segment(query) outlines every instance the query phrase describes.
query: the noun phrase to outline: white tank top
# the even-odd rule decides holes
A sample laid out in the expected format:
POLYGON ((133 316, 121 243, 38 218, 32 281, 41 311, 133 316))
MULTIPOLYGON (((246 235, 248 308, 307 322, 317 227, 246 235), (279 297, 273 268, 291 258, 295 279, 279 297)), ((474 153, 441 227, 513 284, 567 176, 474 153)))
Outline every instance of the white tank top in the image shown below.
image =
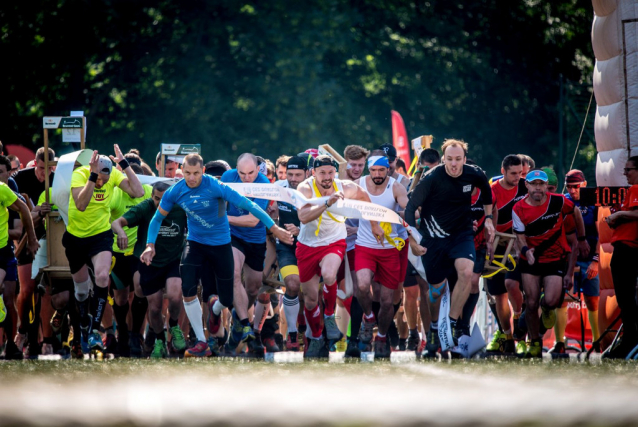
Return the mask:
MULTIPOLYGON (((326 210, 321 216, 321 222, 319 225, 319 218, 305 224, 301 223, 299 236, 297 241, 307 246, 315 247, 327 246, 340 240, 345 240, 347 233, 345 223, 346 218, 335 214, 329 214, 326 210), (318 235, 316 235, 317 229, 319 229, 318 235)), ((339 191, 343 192, 343 183, 339 180, 335 178, 335 182, 339 191)), ((314 192, 314 177, 310 182, 313 192, 313 198, 317 198, 314 192)))
MULTIPOLYGON (((396 205, 396 201, 393 192, 393 185, 396 180, 390 176, 383 192, 381 195, 372 195, 367 189, 367 177, 363 177, 360 180, 360 185, 368 194, 372 203, 394 210, 396 205)), ((383 246, 378 242, 372 233, 370 221, 362 219, 360 219, 357 235, 356 244, 364 247, 376 249, 389 249, 393 247, 386 239, 383 246)), ((396 224, 392 224, 392 228, 391 237, 395 238, 398 236, 397 231, 396 224)))

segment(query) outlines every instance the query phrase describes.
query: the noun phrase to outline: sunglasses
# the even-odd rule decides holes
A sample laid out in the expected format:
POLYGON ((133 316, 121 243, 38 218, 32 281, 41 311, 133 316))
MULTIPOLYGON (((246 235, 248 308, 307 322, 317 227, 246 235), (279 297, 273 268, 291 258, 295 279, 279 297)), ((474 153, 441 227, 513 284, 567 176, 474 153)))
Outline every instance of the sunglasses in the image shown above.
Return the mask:
POLYGON ((638 167, 634 167, 630 168, 624 168, 624 172, 627 173, 631 170, 637 170, 638 168, 638 167))
POLYGON ((580 184, 576 184, 574 185, 566 185, 566 188, 569 189, 576 189, 581 187, 580 184))

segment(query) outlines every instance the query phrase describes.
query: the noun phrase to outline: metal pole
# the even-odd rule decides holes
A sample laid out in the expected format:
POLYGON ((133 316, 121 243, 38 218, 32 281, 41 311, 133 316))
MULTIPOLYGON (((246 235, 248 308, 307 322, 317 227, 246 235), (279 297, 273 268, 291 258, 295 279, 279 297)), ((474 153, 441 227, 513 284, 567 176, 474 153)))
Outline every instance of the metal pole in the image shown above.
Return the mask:
POLYGON ((557 169, 558 176, 560 181, 565 176, 564 165, 564 87, 563 76, 561 73, 559 76, 559 102, 558 106, 559 112, 559 147, 557 169))

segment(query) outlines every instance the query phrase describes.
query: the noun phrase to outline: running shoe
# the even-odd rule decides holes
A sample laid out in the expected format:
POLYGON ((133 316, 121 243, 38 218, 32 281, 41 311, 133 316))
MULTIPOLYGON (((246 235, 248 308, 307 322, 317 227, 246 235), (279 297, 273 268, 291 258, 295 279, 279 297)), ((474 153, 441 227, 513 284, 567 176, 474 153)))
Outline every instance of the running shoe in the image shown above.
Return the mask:
POLYGON ((329 358, 329 353, 328 349, 325 344, 324 337, 316 338, 308 338, 308 347, 305 354, 305 358, 329 358))
POLYGON ((359 359, 361 356, 361 351, 359 348, 359 342, 355 339, 349 339, 347 343, 347 346, 345 352, 345 357, 348 358, 354 358, 359 359))
POLYGON ((341 339, 343 335, 336 324, 335 315, 329 316, 324 316, 324 323, 326 334, 327 339, 333 341, 337 341, 341 339))
POLYGON ((213 308, 214 305, 219 299, 217 295, 211 295, 208 301, 209 316, 208 321, 208 328, 209 334, 215 335, 218 333, 221 322, 221 316, 214 313, 213 308))
POLYGON ((145 337, 143 341, 143 355, 146 357, 150 356, 150 355, 154 348, 154 344, 157 337, 156 333, 153 330, 150 326, 147 328, 145 337))
POLYGON ((407 350, 410 351, 416 351, 419 347, 421 339, 418 333, 419 332, 415 333, 417 334, 411 333, 410 334, 407 341, 407 350))
POLYGON ((152 351, 150 357, 153 359, 159 359, 167 357, 168 353, 166 343, 160 339, 156 339, 153 350, 152 351))
POLYGON ((70 355, 72 359, 83 359, 84 352, 83 351, 81 342, 74 340, 71 345, 71 348, 70 355))
POLYGON ((422 357, 427 358, 431 358, 435 357, 440 348, 440 340, 438 335, 438 331, 428 331, 426 335, 427 340, 425 346, 425 348, 422 353, 422 357))
POLYGON ((209 348, 211 352, 211 356, 215 357, 219 357, 221 353, 221 347, 217 338, 218 337, 212 337, 212 336, 207 339, 207 343, 209 348))
POLYGON ((267 353, 273 353, 280 352, 280 349, 276 342, 274 337, 269 337, 265 338, 262 338, 262 342, 265 348, 267 353))
POLYGON ((515 343, 514 339, 507 339, 503 342, 502 353, 507 354, 514 354, 515 352, 515 343))
POLYGON ((285 342, 283 338, 283 335, 279 333, 277 333, 274 335, 274 339, 276 344, 279 349, 284 349, 285 347, 285 342))
POLYGON ((399 339, 399 343, 398 350, 401 351, 406 351, 407 347, 407 338, 401 338, 399 339))
POLYGON ((54 353, 53 349, 53 345, 48 343, 43 343, 42 346, 41 354, 44 355, 53 355, 54 353))
POLYGON ((377 335, 374 342, 374 347, 375 359, 388 358, 390 357, 391 351, 389 343, 387 337, 380 337, 377 335))
POLYGON ((188 349, 184 351, 184 357, 208 357, 212 355, 212 352, 208 344, 208 343, 202 341, 198 341, 195 346, 188 349))
POLYGON ((487 345, 486 350, 488 352, 502 352, 503 344, 506 339, 506 335, 498 329, 494 334, 492 341, 487 345))
POLYGON ((540 339, 536 339, 531 341, 530 345, 529 345, 526 357, 531 358, 541 358, 542 356, 542 349, 543 351, 542 343, 540 339))
POLYGON ((243 326, 242 329, 240 341, 242 343, 248 343, 256 339, 255 333, 250 325, 246 325, 248 326, 243 326))
POLYGON ((255 337, 254 339, 247 341, 249 351, 256 356, 263 357, 265 350, 264 346, 262 343, 261 332, 253 332, 255 337))
POLYGON ((84 354, 88 354, 90 352, 89 337, 89 327, 84 327, 80 327, 81 331, 81 335, 80 340, 82 348, 82 350, 84 354))
POLYGON ((566 352, 565 342, 559 342, 557 341, 553 347, 548 351, 551 354, 565 354, 566 352))
MULTIPOLYGON (((244 329, 242 325, 240 320, 237 315, 235 309, 232 309, 231 314, 231 329, 230 342, 238 345, 242 340, 244 329)), ((254 333, 253 336, 254 339, 254 333)))
POLYGON ((286 342, 286 351, 290 351, 297 352, 299 351, 299 347, 298 336, 297 332, 289 332, 288 335, 286 342))
POLYGON ((143 354, 142 345, 142 337, 140 333, 131 332, 129 337, 129 341, 130 357, 135 358, 141 358, 143 354))
POLYGON ((516 345, 515 351, 517 356, 520 357, 526 357, 526 355, 528 351, 528 345, 524 340, 520 340, 516 345))
POLYGON ((358 339, 359 339, 360 344, 371 344, 373 337, 373 330, 376 324, 376 320, 372 319, 374 320, 368 321, 367 319, 363 319, 362 321, 358 339))
POLYGON ((525 336, 527 332, 527 330, 525 326, 520 320, 522 318, 522 314, 516 318, 516 315, 513 319, 513 335, 514 339, 518 341, 526 339, 525 338, 525 336))
POLYGON ((168 329, 172 337, 171 342, 172 347, 175 351, 180 352, 186 349, 186 341, 183 333, 179 325, 177 325, 168 329))
POLYGON ((121 357, 126 357, 126 358, 130 357, 129 337, 127 332, 126 336, 122 335, 119 335, 119 339, 117 341, 117 354, 121 357))
POLYGON ((18 348, 14 342, 10 340, 8 340, 4 352, 4 359, 7 360, 22 360, 24 357, 22 350, 18 349, 18 348))
POLYGON ((102 339, 98 331, 97 330, 93 330, 93 331, 89 336, 88 341, 89 347, 91 351, 97 350, 98 351, 103 352, 104 347, 102 339))
POLYGON ((58 310, 56 310, 50 321, 50 324, 52 329, 55 334, 58 334, 63 325, 65 316, 66 316, 66 311, 58 310))

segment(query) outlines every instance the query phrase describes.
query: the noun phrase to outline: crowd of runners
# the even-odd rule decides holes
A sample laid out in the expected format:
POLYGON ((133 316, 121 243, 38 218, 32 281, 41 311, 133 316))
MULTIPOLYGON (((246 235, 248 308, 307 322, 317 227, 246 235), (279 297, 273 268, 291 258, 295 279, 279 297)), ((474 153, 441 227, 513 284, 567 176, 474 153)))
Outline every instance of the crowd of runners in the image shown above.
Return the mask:
MULTIPOLYGON (((62 240, 72 279, 51 279, 40 270, 46 263, 45 218, 58 209, 44 192, 46 179, 53 184, 54 168, 45 169, 45 151, 41 147, 30 165, 22 168, 18 159, 0 156, 0 256, 2 355, 7 360, 58 354, 76 359, 88 354, 138 358, 243 356, 264 357, 264 353, 303 351, 305 358, 327 358, 330 351, 345 351, 345 357, 359 358, 362 352, 374 352, 374 358, 388 358, 393 351, 415 352, 424 359, 440 355, 439 308, 447 285, 451 293, 448 324, 455 344, 472 330, 470 323, 481 291, 486 291, 498 328, 486 348, 487 354, 537 358, 543 353, 542 336, 553 327, 558 340, 550 352, 565 353, 566 295, 583 293, 589 312, 594 340, 599 337, 597 314, 599 296, 597 207, 581 205, 579 189, 588 185, 583 172, 574 169, 561 178, 549 167, 537 168, 529 155, 511 154, 502 159, 501 176, 490 178, 472 161, 467 143, 449 138, 439 151, 429 148, 421 153, 415 174, 409 177, 393 146, 387 143, 373 150, 351 144, 344 149, 348 179, 339 179, 337 160, 312 149, 270 161, 250 153, 240 155, 233 166, 222 160, 206 161, 197 153, 176 161, 167 161, 162 175, 173 180, 144 185, 138 177, 154 173, 136 149, 124 154, 116 144, 110 157, 94 152, 89 164, 73 170, 68 203, 68 224, 62 240), (330 211, 343 198, 373 203, 396 212, 405 220, 401 225, 349 218, 330 211), (297 191, 308 200, 323 198, 323 203, 296 204, 244 197, 231 183, 272 184, 297 191), (504 258, 507 238, 494 245, 496 232, 516 235, 512 257, 504 258), (485 273, 486 260, 503 265, 496 275, 485 273), (421 258, 424 274, 408 260, 408 251, 421 258)), ((638 157, 630 157, 623 171, 631 185, 623 204, 606 220, 613 230, 612 274, 624 325, 623 342, 607 355, 621 358, 638 344, 635 290, 638 262, 638 157)), ((158 153, 155 170, 162 164, 158 153)))

